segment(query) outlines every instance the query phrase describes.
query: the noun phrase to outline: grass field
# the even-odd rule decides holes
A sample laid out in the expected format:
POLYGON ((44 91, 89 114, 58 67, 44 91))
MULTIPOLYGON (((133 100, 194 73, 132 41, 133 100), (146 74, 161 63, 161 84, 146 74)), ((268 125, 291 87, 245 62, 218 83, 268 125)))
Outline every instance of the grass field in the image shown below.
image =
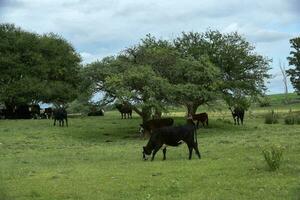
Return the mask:
MULTIPOLYGON (((188 160, 188 148, 184 145, 177 148, 168 147, 167 161, 162 161, 162 151, 158 152, 154 162, 142 161, 142 147, 148 141, 138 137, 138 125, 141 120, 136 116, 131 120, 121 120, 117 112, 107 112, 104 117, 87 117, 70 119, 69 128, 53 127, 51 120, 0 120, 0 200, 47 199, 51 200, 72 199, 112 199, 211 199, 300 199, 300 125, 284 125, 282 118, 279 125, 266 125, 263 118, 256 113, 263 112, 254 110, 252 114, 246 113, 246 121, 244 126, 233 126, 229 113, 210 112, 210 124, 208 128, 199 128, 198 133, 198 140, 202 157, 200 161, 194 154, 192 160, 188 160), (262 148, 273 144, 283 145, 284 149, 282 165, 278 171, 270 172, 262 155, 262 148)), ((184 124, 183 112, 171 113, 167 114, 174 116, 176 124, 184 124)), ((292 105, 294 110, 298 109, 298 105, 292 105)))

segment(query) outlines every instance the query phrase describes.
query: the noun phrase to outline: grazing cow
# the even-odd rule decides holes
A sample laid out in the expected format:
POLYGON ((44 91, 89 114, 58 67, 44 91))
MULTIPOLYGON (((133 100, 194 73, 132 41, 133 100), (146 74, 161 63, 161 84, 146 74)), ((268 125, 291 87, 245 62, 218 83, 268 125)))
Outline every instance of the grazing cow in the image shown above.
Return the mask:
POLYGON ((150 120, 143 124, 140 124, 140 132, 141 136, 144 135, 150 135, 153 130, 164 127, 168 126, 172 126, 174 122, 175 121, 171 118, 163 118, 159 119, 154 119, 150 120))
POLYGON ((199 128, 199 122, 201 122, 204 128, 205 124, 206 124, 207 127, 208 125, 208 115, 205 111, 204 113, 194 114, 192 116, 193 121, 197 121, 197 128, 199 128))
POLYGON ((56 119, 59 123, 59 126, 64 126, 64 119, 66 123, 67 128, 68 126, 67 112, 64 108, 60 107, 61 108, 58 108, 53 111, 54 125, 55 127, 56 123, 56 119))
POLYGON ((240 107, 235 107, 232 111, 232 109, 230 106, 229 108, 232 114, 232 116, 234 120, 234 124, 236 125, 236 122, 239 126, 239 120, 243 126, 244 113, 245 111, 244 109, 240 107))
POLYGON ((132 109, 130 105, 121 104, 117 104, 115 105, 118 110, 121 114, 121 119, 126 119, 126 115, 127 113, 127 118, 130 118, 128 117, 132 118, 132 109))
POLYGON ((184 142, 187 144, 189 151, 189 159, 193 158, 192 157, 192 154, 193 148, 200 160, 201 156, 201 155, 198 149, 198 146, 196 130, 195 126, 193 125, 188 124, 188 125, 179 126, 175 127, 165 127, 154 130, 146 146, 143 147, 143 152, 142 152, 144 161, 145 160, 147 160, 147 156, 149 156, 152 152, 152 156, 151 160, 152 162, 155 156, 155 155, 159 150, 159 149, 163 147, 163 160, 167 159, 166 158, 166 148, 164 145, 174 146, 178 146, 184 142))

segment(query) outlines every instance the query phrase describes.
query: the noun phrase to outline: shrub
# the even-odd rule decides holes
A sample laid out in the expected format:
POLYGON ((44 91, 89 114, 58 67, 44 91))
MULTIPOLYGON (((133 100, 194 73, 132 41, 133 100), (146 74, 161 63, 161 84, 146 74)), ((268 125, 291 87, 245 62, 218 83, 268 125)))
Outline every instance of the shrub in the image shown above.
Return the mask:
POLYGON ((295 123, 295 119, 294 116, 289 114, 289 115, 286 116, 284 120, 285 122, 285 124, 289 125, 293 125, 295 123))
POLYGON ((297 115, 297 113, 293 113, 291 109, 290 110, 286 117, 285 118, 285 124, 291 125, 296 124, 300 124, 300 115, 297 115))
POLYGON ((266 96, 267 97, 264 97, 260 99, 259 100, 259 106, 262 107, 267 107, 271 106, 270 98, 266 96))
POLYGON ((262 151, 264 158, 268 165, 271 171, 275 171, 275 170, 279 169, 282 160, 283 154, 283 147, 274 145, 269 148, 266 148, 262 151))
POLYGON ((265 123, 268 124, 274 124, 278 123, 278 116, 274 111, 273 109, 270 113, 266 114, 265 119, 265 123))
POLYGON ((295 124, 300 124, 300 115, 296 115, 295 118, 294 122, 295 120, 295 124))

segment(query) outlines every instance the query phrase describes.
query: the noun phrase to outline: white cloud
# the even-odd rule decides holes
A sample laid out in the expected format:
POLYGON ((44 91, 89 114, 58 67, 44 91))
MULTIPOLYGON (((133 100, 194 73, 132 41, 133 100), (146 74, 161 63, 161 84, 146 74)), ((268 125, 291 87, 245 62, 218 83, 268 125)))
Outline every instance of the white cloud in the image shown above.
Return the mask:
POLYGON ((58 33, 74 44, 75 48, 81 53, 84 63, 88 63, 106 56, 118 53, 123 49, 136 43, 149 32, 157 37, 170 38, 178 35, 183 31, 204 31, 209 28, 216 29, 226 32, 237 31, 242 34, 256 46, 258 52, 275 60, 287 58, 289 51, 288 39, 300 32, 300 0, 294 0, 223 0, 188 0, 184 1, 176 0, 165 1, 159 0, 138 1, 133 0, 44 0, 0 0, 0 22, 6 22, 13 23, 27 30, 40 33, 51 32, 58 33))

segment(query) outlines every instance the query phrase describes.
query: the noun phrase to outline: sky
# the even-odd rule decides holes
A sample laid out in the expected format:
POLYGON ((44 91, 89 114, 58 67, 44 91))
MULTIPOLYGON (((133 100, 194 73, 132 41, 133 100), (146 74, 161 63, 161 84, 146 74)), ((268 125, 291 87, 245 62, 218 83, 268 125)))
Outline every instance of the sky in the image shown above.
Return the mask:
MULTIPOLYGON (((300 0, 183 0, 149 0, 145 1, 139 0, 17 0, 0 0, 0 23, 13 23, 25 30, 41 34, 52 32, 60 35, 73 44, 82 57, 83 63, 89 63, 100 59, 106 56, 115 55, 126 48, 135 45, 148 33, 161 39, 172 39, 184 32, 192 31, 203 32, 209 29, 218 30, 224 33, 236 31, 242 35, 256 47, 256 52, 273 60, 270 72, 273 76, 267 85, 269 94, 285 92, 279 67, 279 61, 289 69, 287 58, 291 50, 289 40, 294 37, 300 36, 300 0)), ((289 82, 289 92, 294 91, 289 82)))

